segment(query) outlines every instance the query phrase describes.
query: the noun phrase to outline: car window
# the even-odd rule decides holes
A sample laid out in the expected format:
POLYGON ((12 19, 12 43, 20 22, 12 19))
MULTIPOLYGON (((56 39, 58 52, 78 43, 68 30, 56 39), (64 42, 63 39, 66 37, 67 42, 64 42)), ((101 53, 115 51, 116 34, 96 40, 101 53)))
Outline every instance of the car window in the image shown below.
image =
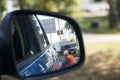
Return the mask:
POLYGON ((65 50, 67 49, 63 46, 61 46, 61 50, 65 50))
POLYGON ((23 37, 22 37, 20 29, 17 27, 15 27, 19 25, 18 24, 16 20, 16 19, 15 17, 13 22, 12 20, 12 34, 13 44, 15 55, 17 60, 21 59, 25 54, 24 49, 23 37), (19 46, 18 47, 18 45, 19 45, 19 46))
POLYGON ((71 47, 75 47, 77 45, 74 43, 69 46, 71 47))
POLYGON ((65 47, 66 49, 70 48, 70 45, 65 45, 65 47))
MULTIPOLYGON (((49 45, 49 43, 47 39, 46 34, 42 28, 43 27, 40 22, 38 18, 36 17, 38 16, 32 15, 32 19, 34 19, 30 22, 33 24, 34 28, 36 28, 36 32, 38 33, 38 37, 41 42, 40 41, 41 45, 41 49, 42 47, 43 49, 49 45), (33 20, 34 20, 34 21, 33 22, 33 20)), ((30 14, 30 16, 31 16, 31 15, 30 14)))
POLYGON ((32 26, 28 23, 30 23, 27 17, 28 16, 18 16, 14 19, 13 20, 14 24, 12 25, 14 25, 13 36, 14 49, 16 57, 16 59, 18 62, 24 59, 31 57, 33 55, 37 54, 39 51, 39 49, 38 49, 36 40, 33 34, 31 33, 33 32, 31 27, 29 26, 32 26))

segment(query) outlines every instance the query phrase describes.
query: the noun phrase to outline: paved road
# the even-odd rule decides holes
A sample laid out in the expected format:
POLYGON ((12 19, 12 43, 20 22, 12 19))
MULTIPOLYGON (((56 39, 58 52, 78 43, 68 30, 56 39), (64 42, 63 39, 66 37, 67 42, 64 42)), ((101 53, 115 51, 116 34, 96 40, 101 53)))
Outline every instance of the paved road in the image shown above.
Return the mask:
POLYGON ((93 34, 83 33, 83 38, 85 42, 109 42, 120 41, 120 34, 93 34))
MULTIPOLYGON (((98 44, 99 43, 103 45, 103 44, 108 42, 108 43, 112 42, 111 43, 117 42, 118 44, 120 41, 120 34, 91 34, 83 33, 83 37, 84 41, 85 44, 89 43, 93 44, 91 43, 95 43, 98 44)), ((86 55, 90 55, 94 53, 97 53, 95 52, 99 49, 103 49, 101 48, 96 48, 97 47, 99 46, 100 47, 99 45, 97 46, 93 45, 93 47, 91 44, 91 48, 87 48, 85 52, 86 52, 86 55), (94 47, 95 47, 95 48, 94 48, 94 47)))

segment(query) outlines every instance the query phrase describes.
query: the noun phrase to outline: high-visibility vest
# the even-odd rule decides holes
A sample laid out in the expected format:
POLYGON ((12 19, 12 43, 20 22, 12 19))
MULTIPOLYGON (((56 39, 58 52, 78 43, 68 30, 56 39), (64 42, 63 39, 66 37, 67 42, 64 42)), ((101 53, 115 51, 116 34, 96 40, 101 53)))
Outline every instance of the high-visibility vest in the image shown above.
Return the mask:
POLYGON ((76 63, 76 61, 74 57, 72 55, 68 54, 67 57, 70 61, 71 66, 72 65, 76 63))

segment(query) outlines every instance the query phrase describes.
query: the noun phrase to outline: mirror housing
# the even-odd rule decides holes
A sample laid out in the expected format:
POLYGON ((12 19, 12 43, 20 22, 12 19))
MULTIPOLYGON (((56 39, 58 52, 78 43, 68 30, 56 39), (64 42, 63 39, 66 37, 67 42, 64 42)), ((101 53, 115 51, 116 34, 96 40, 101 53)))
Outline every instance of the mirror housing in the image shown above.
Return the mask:
POLYGON ((83 40, 80 28, 78 25, 73 19, 66 16, 61 15, 56 13, 43 11, 27 10, 18 10, 7 14, 4 18, 1 24, 0 31, 0 56, 1 60, 0 61, 2 65, 1 66, 1 71, 2 75, 6 75, 6 74, 18 77, 19 78, 29 80, 34 80, 47 78, 59 75, 67 72, 70 71, 74 70, 81 67, 83 64, 85 59, 85 55, 84 48, 83 40), (14 29, 12 29, 11 23, 14 16, 17 15, 24 15, 22 14, 27 15, 38 14, 48 16, 59 18, 65 20, 70 23, 73 27, 72 27, 75 31, 77 38, 78 36, 78 41, 80 49, 79 61, 74 65, 67 68, 66 68, 59 70, 47 73, 40 74, 36 75, 28 76, 20 76, 20 73, 19 75, 17 69, 16 64, 17 63, 15 57, 16 56, 14 52, 12 38, 12 34, 14 31, 14 29))

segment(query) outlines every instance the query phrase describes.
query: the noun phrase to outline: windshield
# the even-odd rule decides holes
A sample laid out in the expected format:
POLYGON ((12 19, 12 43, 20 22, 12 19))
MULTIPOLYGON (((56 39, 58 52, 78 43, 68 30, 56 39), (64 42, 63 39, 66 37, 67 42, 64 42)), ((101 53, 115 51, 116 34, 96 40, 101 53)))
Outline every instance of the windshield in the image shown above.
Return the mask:
POLYGON ((75 47, 77 45, 74 43, 69 45, 71 46, 69 47, 75 47))

